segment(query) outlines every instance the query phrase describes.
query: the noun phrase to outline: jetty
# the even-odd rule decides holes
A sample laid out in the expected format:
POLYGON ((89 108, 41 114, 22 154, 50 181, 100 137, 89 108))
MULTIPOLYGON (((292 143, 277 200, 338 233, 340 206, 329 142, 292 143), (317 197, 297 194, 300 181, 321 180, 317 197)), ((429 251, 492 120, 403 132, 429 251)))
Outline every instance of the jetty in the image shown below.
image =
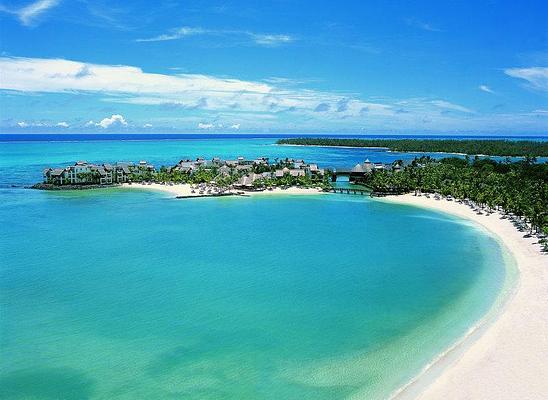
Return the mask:
POLYGON ((331 187, 333 188, 324 189, 324 192, 339 194, 344 194, 363 195, 369 195, 370 191, 365 189, 351 188, 339 188, 331 187))
POLYGON ((246 197, 249 196, 242 193, 236 192, 225 192, 223 193, 199 194, 185 195, 179 195, 175 197, 178 199, 189 199, 194 198, 213 197, 217 197, 238 196, 242 196, 246 197))

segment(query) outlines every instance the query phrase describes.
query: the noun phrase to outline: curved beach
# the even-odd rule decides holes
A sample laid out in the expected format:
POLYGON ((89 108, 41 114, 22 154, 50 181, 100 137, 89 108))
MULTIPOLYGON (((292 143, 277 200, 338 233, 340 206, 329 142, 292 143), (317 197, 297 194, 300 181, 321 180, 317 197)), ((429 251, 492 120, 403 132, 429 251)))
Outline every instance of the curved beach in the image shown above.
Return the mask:
POLYGON ((548 257, 542 254, 536 238, 526 238, 506 219, 500 219, 498 212, 489 216, 477 214, 467 206, 458 203, 406 194, 402 196, 385 198, 382 201, 432 209, 472 220, 496 236, 515 259, 519 275, 515 287, 493 322, 482 321, 485 330, 478 329, 479 335, 472 334, 443 354, 412 381, 394 394, 392 399, 485 399, 529 399, 545 399, 548 395, 548 322, 548 257))

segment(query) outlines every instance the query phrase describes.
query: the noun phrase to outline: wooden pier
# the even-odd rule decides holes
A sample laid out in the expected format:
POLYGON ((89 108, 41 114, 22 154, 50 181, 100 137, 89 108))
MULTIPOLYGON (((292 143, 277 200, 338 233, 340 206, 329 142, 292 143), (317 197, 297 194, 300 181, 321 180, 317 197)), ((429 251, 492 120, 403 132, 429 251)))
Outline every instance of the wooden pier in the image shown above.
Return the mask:
POLYGON ((240 193, 232 192, 226 192, 224 193, 199 194, 183 195, 177 195, 176 198, 179 199, 204 198, 205 197, 219 197, 236 196, 240 196, 247 197, 248 195, 240 193))
POLYGON ((347 188, 330 188, 328 189, 324 189, 324 191, 329 193, 344 194, 365 195, 369 195, 371 191, 363 189, 347 188))

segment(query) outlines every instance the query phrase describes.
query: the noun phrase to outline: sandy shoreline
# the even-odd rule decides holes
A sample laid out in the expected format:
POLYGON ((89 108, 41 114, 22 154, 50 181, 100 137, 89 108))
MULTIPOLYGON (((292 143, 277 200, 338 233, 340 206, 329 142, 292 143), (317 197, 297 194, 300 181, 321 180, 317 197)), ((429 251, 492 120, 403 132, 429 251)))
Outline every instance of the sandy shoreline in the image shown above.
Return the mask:
MULTIPOLYGON (((190 184, 179 184, 171 186, 154 183, 149 184, 132 183, 131 185, 127 184, 124 184, 120 187, 127 189, 151 190, 163 192, 174 196, 195 197, 211 197, 215 196, 214 192, 208 195, 207 191, 201 194, 197 188, 192 194, 192 189, 190 184)), ((306 188, 290 187, 286 189, 276 188, 270 191, 269 190, 259 191, 244 191, 246 196, 287 195, 312 195, 323 194, 322 190, 315 188, 306 188)), ((242 192, 242 190, 233 190, 226 193, 231 193, 242 192)))
POLYGON ((509 220, 503 219, 496 213, 489 216, 477 214, 467 206, 454 202, 410 195, 384 198, 380 201, 417 206, 444 212, 472 220, 496 236, 515 259, 518 272, 517 282, 505 304, 492 321, 486 322, 485 329, 473 332, 442 355, 412 381, 394 393, 392 399, 419 399, 423 400, 436 399, 494 399, 526 399, 531 400, 548 398, 548 256, 541 254, 537 238, 523 238, 524 233, 517 230, 509 220))

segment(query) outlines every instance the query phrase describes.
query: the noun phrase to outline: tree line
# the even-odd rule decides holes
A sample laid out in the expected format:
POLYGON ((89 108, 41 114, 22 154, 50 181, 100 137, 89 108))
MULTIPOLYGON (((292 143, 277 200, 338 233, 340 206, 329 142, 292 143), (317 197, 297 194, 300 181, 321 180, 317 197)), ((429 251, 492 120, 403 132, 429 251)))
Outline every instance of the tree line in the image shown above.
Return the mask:
MULTIPOLYGON (((393 194, 412 192, 438 193, 445 196, 451 196, 457 199, 469 199, 481 207, 514 214, 530 226, 531 230, 548 234, 548 163, 537 163, 535 158, 527 158, 518 162, 503 161, 499 162, 491 159, 446 157, 436 161, 427 155, 416 159, 398 171, 393 170, 376 171, 364 176, 361 183, 376 192, 393 194)), ((397 161, 401 166, 403 161, 397 161)))
POLYGON ((548 157, 548 141, 516 140, 503 140, 495 139, 491 140, 453 139, 362 139, 336 138, 289 138, 277 140, 277 144, 285 145, 362 147, 386 148, 391 151, 404 152, 435 152, 458 153, 473 155, 505 156, 520 157, 528 156, 543 157, 548 157))

